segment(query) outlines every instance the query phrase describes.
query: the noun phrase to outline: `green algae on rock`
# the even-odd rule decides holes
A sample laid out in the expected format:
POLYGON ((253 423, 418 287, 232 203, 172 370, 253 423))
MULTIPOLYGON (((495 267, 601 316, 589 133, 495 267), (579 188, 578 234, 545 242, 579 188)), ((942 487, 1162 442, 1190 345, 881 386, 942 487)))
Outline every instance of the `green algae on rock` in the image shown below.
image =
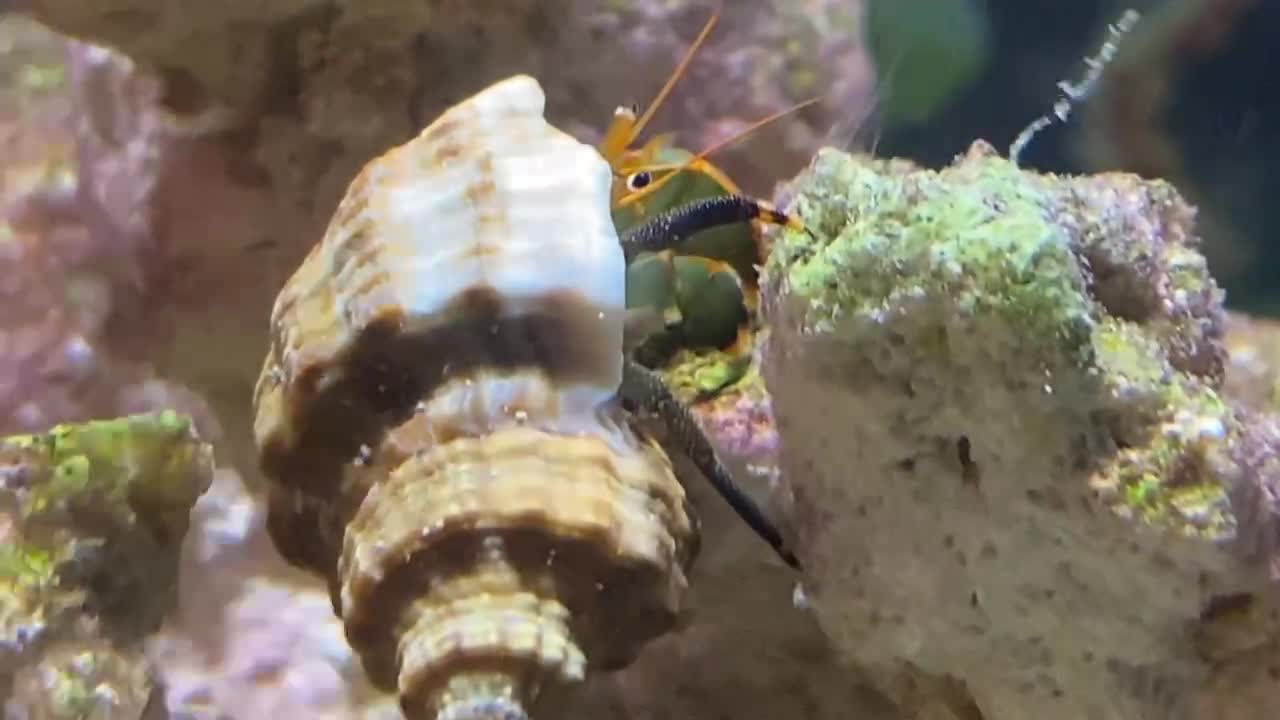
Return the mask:
POLYGON ((751 368, 753 358, 749 355, 740 355, 715 349, 698 352, 680 348, 659 371, 667 385, 682 402, 693 403, 716 396, 744 379, 751 368))
POLYGON ((1222 468, 1230 441, 1240 436, 1239 419, 1220 397, 1212 382, 1195 375, 1177 372, 1170 364, 1158 343, 1133 324, 1109 318, 1100 324, 1094 336, 1097 368, 1113 403, 1099 406, 1100 416, 1118 446, 1112 459, 1097 470, 1090 483, 1098 499, 1122 517, 1133 518, 1191 537, 1218 540, 1231 539, 1237 530, 1229 500, 1230 483, 1222 468))
POLYGON ((157 628, 175 600, 178 553, 192 506, 209 485, 213 470, 212 449, 197 437, 190 421, 172 411, 58 426, 45 433, 0 438, 0 638, 0 686, 13 688, 11 706, 40 715, 37 709, 75 711, 74 717, 103 717, 106 711, 137 717, 152 691, 140 641, 157 628))
POLYGON ((807 233, 784 232, 769 263, 788 267, 786 281, 792 291, 807 298, 811 307, 804 321, 819 330, 834 328, 844 314, 873 319, 880 313, 910 306, 920 298, 938 294, 953 297, 961 316, 980 322, 990 318, 1004 321, 1007 342, 1033 342, 1067 360, 1080 359, 1088 340, 1089 308, 1083 301, 1084 279, 1071 253, 1066 232, 1052 223, 1043 193, 1021 181, 1021 173, 1007 163, 949 178, 929 173, 883 176, 877 168, 845 161, 845 156, 825 151, 818 155, 811 170, 815 190, 797 199, 794 210, 807 220, 817 217, 812 231, 830 242, 813 243, 807 233))
POLYGON ((687 404, 702 427, 718 448, 734 461, 751 467, 738 467, 739 474, 772 476, 777 444, 770 399, 759 370, 758 348, 767 337, 767 331, 756 335, 751 354, 744 355, 715 350, 698 352, 682 349, 658 372, 676 397, 687 404))
MULTIPOLYGON (((1224 365, 1222 296, 1196 249, 1194 212, 1168 184, 1120 174, 1059 178, 1020 170, 980 142, 952 166, 933 172, 826 150, 783 192, 808 229, 781 233, 765 269, 764 310, 772 336, 762 355, 782 444, 782 472, 811 602, 832 638, 863 666, 880 669, 883 688, 893 688, 905 663, 931 676, 960 679, 985 719, 1181 717, 1210 671, 1187 631, 1220 598, 1246 596, 1275 608, 1280 524, 1276 470, 1259 459, 1274 454, 1280 442, 1220 397, 1224 365)), ((1280 638, 1276 612, 1263 611, 1252 632, 1260 645, 1280 638)))
POLYGON ((21 460, 5 469, 24 522, 37 522, 59 512, 75 522, 91 513, 107 516, 122 528, 139 524, 159 542, 172 542, 186 531, 188 511, 210 482, 212 467, 211 448, 200 441, 189 418, 167 411, 114 419, 56 426, 44 434, 12 436, 2 439, 4 451, 21 460), (11 485, 15 476, 22 485, 11 485))

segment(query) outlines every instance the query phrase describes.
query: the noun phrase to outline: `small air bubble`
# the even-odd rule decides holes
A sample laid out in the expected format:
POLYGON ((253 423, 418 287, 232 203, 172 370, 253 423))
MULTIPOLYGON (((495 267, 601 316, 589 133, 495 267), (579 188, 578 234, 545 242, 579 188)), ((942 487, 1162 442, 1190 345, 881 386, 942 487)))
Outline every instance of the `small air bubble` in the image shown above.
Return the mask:
POLYGON ((366 444, 362 444, 358 451, 358 455, 354 462, 355 465, 359 466, 363 466, 369 463, 372 457, 372 448, 366 444))
POLYGON ((793 588, 792 603, 795 608, 801 610, 808 610, 812 608, 808 597, 801 583, 797 582, 793 588))

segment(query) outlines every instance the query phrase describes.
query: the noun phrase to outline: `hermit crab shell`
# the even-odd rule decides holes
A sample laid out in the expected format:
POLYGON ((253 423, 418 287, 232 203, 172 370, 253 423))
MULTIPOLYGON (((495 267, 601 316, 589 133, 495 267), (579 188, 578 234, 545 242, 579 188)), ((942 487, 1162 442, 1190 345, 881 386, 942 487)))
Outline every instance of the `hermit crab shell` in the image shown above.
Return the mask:
POLYGON ((543 90, 528 76, 501 81, 449 110, 411 141, 370 162, 351 184, 324 237, 281 291, 271 315, 271 347, 255 392, 255 435, 271 486, 270 531, 286 558, 326 576, 348 636, 375 682, 398 693, 410 718, 555 717, 562 692, 592 668, 617 668, 630 662, 646 642, 670 629, 678 616, 698 538, 685 495, 665 454, 636 428, 615 397, 621 380, 625 264, 610 212, 611 169, 598 153, 545 122, 543 90))

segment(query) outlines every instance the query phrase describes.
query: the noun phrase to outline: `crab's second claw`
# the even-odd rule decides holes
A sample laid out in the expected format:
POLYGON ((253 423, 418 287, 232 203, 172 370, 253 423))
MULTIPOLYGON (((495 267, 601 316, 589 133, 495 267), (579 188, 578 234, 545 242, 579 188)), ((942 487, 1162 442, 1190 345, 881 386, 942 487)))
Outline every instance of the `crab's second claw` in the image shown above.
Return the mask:
POLYGON ((790 567, 801 569, 800 561, 786 543, 781 532, 764 511, 734 480, 728 469, 718 457, 711 443, 686 405, 678 400, 658 375, 632 360, 625 360, 621 397, 658 418, 665 425, 672 442, 680 448, 735 512, 757 535, 772 547, 777 555, 790 567))

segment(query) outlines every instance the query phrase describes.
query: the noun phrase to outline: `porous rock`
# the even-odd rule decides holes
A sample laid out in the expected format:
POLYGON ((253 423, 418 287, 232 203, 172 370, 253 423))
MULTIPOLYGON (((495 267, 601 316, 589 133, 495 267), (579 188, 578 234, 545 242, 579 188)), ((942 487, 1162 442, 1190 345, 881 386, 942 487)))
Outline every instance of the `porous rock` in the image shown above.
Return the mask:
POLYGON ((1278 505, 1273 421, 1233 409, 1220 395, 1224 366, 1222 293, 1207 273, 1190 208, 1169 184, 1122 174, 1060 178, 1021 171, 980 142, 950 167, 935 172, 825 151, 783 193, 807 227, 781 235, 766 268, 765 310, 771 334, 763 365, 782 441, 782 494, 806 569, 805 588, 829 637, 908 712, 947 712, 955 718, 1012 719, 1261 718, 1272 712, 1215 690, 1230 667, 1255 669, 1254 692, 1275 692, 1276 606, 1278 505))
POLYGON ((1261 412, 1275 412, 1280 410, 1280 323, 1273 319, 1254 317, 1238 313, 1228 313, 1225 340, 1228 353, 1224 394, 1238 406, 1261 412))
POLYGON ((0 687, 6 689, 5 717, 139 717, 156 690, 143 651, 143 639, 156 630, 175 602, 179 550, 195 500, 210 484, 213 468, 211 448, 196 435, 189 419, 169 412, 55 427, 47 433, 0 439, 0 641, 0 687))

